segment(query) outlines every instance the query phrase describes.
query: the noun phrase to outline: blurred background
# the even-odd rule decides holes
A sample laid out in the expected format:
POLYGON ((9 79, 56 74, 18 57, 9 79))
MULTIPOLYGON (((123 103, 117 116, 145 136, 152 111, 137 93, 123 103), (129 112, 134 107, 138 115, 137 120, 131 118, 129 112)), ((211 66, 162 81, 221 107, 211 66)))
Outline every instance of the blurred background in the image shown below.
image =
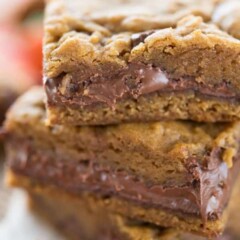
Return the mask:
MULTIPOLYGON (((0 104, 0 121, 3 122, 6 110, 17 97, 31 86, 41 84, 42 78, 42 32, 43 9, 44 5, 43 0, 0 0, 0 7, 1 11, 0 18, 0 104)), ((4 154, 1 142, 0 161, 0 240, 43 240, 62 239, 56 233, 52 233, 44 223, 39 224, 40 219, 36 219, 28 212, 26 198, 23 192, 16 190, 10 190, 5 187, 4 182, 4 154)))
POLYGON ((0 0, 1 15, 0 16, 0 91, 0 98, 1 120, 3 120, 5 111, 15 98, 32 85, 39 84, 41 83, 42 62, 42 28, 43 6, 43 1, 39 0, 0 0))

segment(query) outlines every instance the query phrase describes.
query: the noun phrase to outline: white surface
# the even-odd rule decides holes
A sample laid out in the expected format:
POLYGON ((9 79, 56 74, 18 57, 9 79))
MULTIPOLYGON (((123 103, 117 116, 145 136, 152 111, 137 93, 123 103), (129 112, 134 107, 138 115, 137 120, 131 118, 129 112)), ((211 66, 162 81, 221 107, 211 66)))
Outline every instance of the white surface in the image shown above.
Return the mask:
POLYGON ((19 190, 13 190, 10 200, 8 204, 9 204, 6 216, 1 220, 0 225, 0 240, 65 240, 55 232, 47 225, 35 216, 31 214, 27 207, 27 199, 25 193, 19 190))

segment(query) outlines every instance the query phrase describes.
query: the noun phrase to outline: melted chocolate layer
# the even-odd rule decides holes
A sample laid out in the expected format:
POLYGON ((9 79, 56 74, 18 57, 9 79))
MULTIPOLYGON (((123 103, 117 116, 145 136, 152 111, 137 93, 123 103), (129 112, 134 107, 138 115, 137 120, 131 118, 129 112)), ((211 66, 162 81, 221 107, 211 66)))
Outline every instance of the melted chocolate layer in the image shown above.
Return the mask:
POLYGON ((60 103, 77 105, 83 107, 98 104, 105 104, 113 108, 117 101, 124 99, 136 99, 140 96, 156 92, 180 92, 190 90, 208 97, 212 97, 223 98, 233 100, 239 100, 240 94, 230 85, 224 81, 217 85, 207 85, 187 76, 175 79, 158 67, 155 67, 151 65, 146 65, 139 63, 130 63, 127 67, 120 70, 111 69, 101 72, 94 70, 84 69, 78 72, 63 74, 56 78, 45 80, 45 86, 48 97, 49 104, 56 104, 60 103))
POLYGON ((181 186, 165 186, 148 182, 123 170, 115 170, 98 165, 96 161, 79 161, 76 159, 69 159, 48 152, 35 149, 30 142, 20 143, 13 142, 10 146, 8 159, 11 168, 18 173, 29 176, 39 181, 44 182, 51 183, 65 189, 70 192, 75 192, 88 191, 95 192, 104 196, 112 195, 148 207, 162 208, 173 212, 177 215, 185 214, 198 217, 200 216, 205 220, 214 220, 220 217, 227 203, 232 186, 240 167, 240 161, 236 158, 233 168, 229 169, 225 163, 221 161, 221 149, 215 149, 210 156, 206 156, 206 162, 202 165, 195 159, 189 159, 187 167, 192 180, 181 186))

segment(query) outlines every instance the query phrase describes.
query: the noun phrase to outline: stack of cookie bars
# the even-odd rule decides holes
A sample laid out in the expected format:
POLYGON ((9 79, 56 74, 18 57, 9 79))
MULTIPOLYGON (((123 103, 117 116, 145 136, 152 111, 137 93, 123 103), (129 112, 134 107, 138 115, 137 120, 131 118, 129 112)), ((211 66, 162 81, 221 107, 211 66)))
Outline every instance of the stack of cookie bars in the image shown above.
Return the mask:
POLYGON ((240 58, 240 22, 239 17, 240 5, 238 1, 228 0, 172 0, 168 1, 154 0, 91 0, 87 1, 65 0, 48 0, 46 8, 44 50, 44 91, 41 87, 32 89, 18 100, 9 111, 5 125, 7 136, 8 183, 27 189, 32 200, 32 205, 68 235, 69 239, 84 240, 119 240, 198 239, 197 235, 213 238, 220 236, 225 228, 231 206, 229 201, 236 182, 240 168, 240 58), (186 232, 196 234, 187 237, 186 232))

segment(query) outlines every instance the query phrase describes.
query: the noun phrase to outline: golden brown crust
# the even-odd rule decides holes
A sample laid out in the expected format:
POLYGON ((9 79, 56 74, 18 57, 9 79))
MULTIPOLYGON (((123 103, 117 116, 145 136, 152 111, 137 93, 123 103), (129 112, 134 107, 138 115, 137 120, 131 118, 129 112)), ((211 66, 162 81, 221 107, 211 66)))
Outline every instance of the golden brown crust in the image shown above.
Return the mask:
POLYGON ((88 125, 92 126, 97 125, 104 125, 124 123, 135 122, 144 122, 146 123, 154 121, 177 120, 175 119, 184 120, 190 120, 200 122, 229 122, 238 121, 240 118, 240 105, 236 100, 236 102, 218 98, 207 98, 195 93, 191 91, 180 93, 171 93, 153 94, 147 97, 143 96, 139 97, 137 101, 134 99, 130 99, 116 103, 114 109, 110 106, 98 106, 88 109, 75 109, 77 107, 49 105, 47 107, 47 120, 50 125, 60 124, 65 126, 69 125, 84 126, 88 125))
MULTIPOLYGON (((114 209, 111 209, 110 204, 111 200, 102 200, 88 194, 84 194, 77 196, 65 193, 64 191, 54 187, 38 184, 28 178, 15 174, 9 170, 6 175, 8 178, 8 182, 11 186, 25 188, 35 199, 35 205, 33 197, 33 203, 41 212, 45 212, 45 217, 54 223, 61 222, 68 217, 76 219, 79 227, 84 226, 84 229, 90 234, 96 234, 100 226, 110 220, 111 222, 110 226, 118 229, 118 233, 126 234, 125 237, 128 236, 130 240, 191 240, 205 240, 205 238, 187 233, 180 232, 176 229, 167 229, 154 225, 144 224, 139 227, 138 224, 142 221, 127 221, 127 219, 118 214, 114 213, 114 209), (36 197, 42 200, 37 201, 36 197), (58 210, 62 208, 62 212, 58 210), (104 216, 105 221, 102 220, 104 216), (89 232, 89 228, 92 230, 89 232)), ((219 237, 218 240, 234 239, 238 239, 240 233, 238 224, 239 220, 239 196, 240 198, 239 183, 240 179, 238 178, 229 206, 229 211, 230 217, 228 221, 226 230, 223 236, 219 237)), ((67 231, 68 236, 74 236, 74 226, 73 224, 71 229, 67 231)), ((65 227, 61 226, 61 231, 63 231, 65 227)), ((75 237, 71 237, 75 240, 76 238, 76 234, 75 237)))
POLYGON ((230 164, 237 151, 238 147, 237 141, 240 128, 238 122, 227 124, 203 124, 191 122, 177 121, 146 123, 136 123, 102 127, 85 127, 63 126, 58 125, 52 126, 46 126, 46 111, 43 102, 44 93, 42 89, 37 87, 32 89, 20 98, 12 107, 8 113, 5 128, 10 134, 14 134, 15 138, 24 139, 33 135, 37 136, 35 144, 41 149, 47 148, 53 145, 61 145, 62 151, 76 159, 86 158, 90 153, 97 157, 99 161, 105 164, 111 164, 136 171, 141 175, 145 177, 150 178, 154 181, 165 181, 167 176, 170 178, 169 172, 172 171, 172 177, 180 181, 186 172, 185 166, 187 159, 198 156, 201 159, 205 152, 218 147, 222 148, 225 156, 223 159, 230 164))
MULTIPOLYGON (((195 232, 199 234, 203 234, 210 237, 218 234, 223 231, 227 218, 228 214, 227 210, 221 220, 213 221, 208 221, 203 228, 201 221, 197 219, 190 217, 184 220, 175 216, 171 214, 167 214, 163 211, 158 211, 158 215, 157 220, 154 216, 156 213, 154 209, 150 208, 148 210, 144 210, 138 207, 113 197, 104 199, 96 197, 96 196, 83 193, 82 195, 70 195, 50 185, 46 186, 39 183, 33 179, 28 178, 17 174, 9 170, 7 176, 7 181, 10 186, 24 188, 29 191, 35 193, 42 195, 45 191, 45 194, 55 195, 53 199, 68 199, 75 202, 75 203, 79 201, 78 199, 82 197, 87 199, 87 205, 97 207, 101 209, 106 209, 107 213, 108 212, 122 216, 127 216, 133 219, 151 223, 154 222, 156 226, 163 226, 167 227, 170 225, 166 224, 171 222, 171 226, 175 227, 176 230, 180 230, 188 232, 195 232), (63 193, 62 197, 58 197, 54 194, 59 194, 59 191, 63 193), (184 223, 186 220, 188 224, 184 223), (159 221, 160 218, 163 221, 159 221), (202 231, 199 233, 199 229, 202 231)), ((147 229, 147 233, 149 233, 147 229)), ((144 231, 140 232, 143 233, 144 231)), ((170 235, 171 237, 171 230, 170 235)))
POLYGON ((188 76, 193 76, 208 82, 221 81, 226 78, 235 81, 239 78, 237 66, 240 60, 240 42, 218 29, 213 25, 205 24, 200 17, 189 16, 178 22, 177 28, 169 28, 157 31, 151 34, 144 41, 133 47, 131 43, 132 32, 126 32, 115 34, 109 32, 106 28, 81 20, 76 27, 77 31, 67 24, 61 27, 62 21, 54 19, 55 23, 46 21, 45 57, 45 73, 48 78, 56 77, 63 72, 70 72, 85 65, 89 66, 93 69, 98 69, 102 66, 111 64, 119 68, 126 66, 127 62, 136 61, 142 61, 146 63, 152 63, 160 66, 175 77, 188 76), (221 52, 221 58, 223 60, 214 66, 214 61, 219 61, 217 52, 221 52), (191 66, 183 68, 182 61, 191 62, 191 66), (201 63, 197 60, 195 64, 191 59, 201 56, 202 55, 201 63), (170 63, 176 68, 174 72, 169 62, 174 59, 176 60, 170 63), (58 34, 57 39, 50 37, 52 34, 58 34), (211 60, 211 68, 206 68, 211 60), (226 51, 228 51, 228 59, 226 59, 226 51), (183 58, 182 53, 188 53, 183 58), (231 63, 234 58, 235 64, 231 63), (222 70, 225 65, 225 72, 222 70), (238 73, 233 72, 234 68, 238 73), (201 71, 198 69, 201 65, 201 71), (60 24, 57 28, 56 24, 60 24))
POLYGON ((59 0, 48 0, 49 4, 47 11, 50 20, 62 17, 61 25, 68 24, 69 17, 71 17, 71 21, 76 23, 75 27, 80 20, 81 19, 85 19, 96 23, 103 26, 107 29, 114 32, 126 32, 124 31, 138 32, 152 29, 156 29, 170 27, 174 27, 177 21, 183 17, 192 14, 204 17, 205 20, 210 20, 214 8, 219 1, 220 0, 174 0, 162 1, 159 5, 159 1, 155 0, 148 2, 141 0, 106 0, 108 1, 92 0, 87 3, 79 1, 59 0))
MULTIPOLYGON (((123 175, 125 170, 130 180, 132 176, 146 183, 153 183, 157 186, 164 184, 165 190, 172 186, 180 187, 186 185, 191 186, 194 191, 198 189, 194 180, 202 184, 202 169, 197 173, 191 170, 196 164, 192 159, 197 159, 197 164, 203 165, 207 163, 207 167, 204 171, 208 172, 208 167, 217 168, 217 174, 212 175, 218 177, 218 161, 228 171, 226 164, 222 163, 222 159, 230 165, 239 147, 237 143, 240 129, 239 122, 225 124, 221 123, 215 124, 207 124, 181 121, 159 122, 144 124, 139 123, 100 127, 85 127, 63 126, 58 125, 50 126, 45 126, 46 114, 42 99, 44 94, 42 88, 36 88, 31 90, 23 96, 14 104, 9 112, 5 127, 9 137, 8 148, 9 166, 19 174, 32 177, 32 181, 39 184, 43 181, 56 185, 70 192, 75 191, 80 192, 85 190, 78 187, 83 179, 83 186, 95 186, 99 183, 87 181, 85 179, 94 179, 88 173, 98 174, 94 169, 92 163, 99 164, 102 169, 113 169, 116 173, 119 169, 123 175), (221 153, 212 158, 213 149, 221 149, 221 153), (84 171, 80 173, 81 163, 87 169, 86 176, 84 171), (61 171, 69 168, 69 172, 61 171), (72 169, 79 169, 76 173, 72 169)), ((121 214, 168 227, 173 226, 188 231, 194 231, 206 234, 218 234, 224 226, 225 217, 221 209, 218 217, 205 222, 206 228, 202 228, 203 220, 198 215, 182 214, 177 211, 169 211, 161 207, 157 208, 150 204, 146 207, 137 202, 129 201, 131 199, 114 195, 109 202, 104 201, 112 211, 117 208, 121 214)), ((116 183, 114 190, 121 192, 121 188, 116 183)), ((109 177, 101 178, 96 180, 106 182, 109 177)), ((200 191, 193 195, 202 197, 200 191)), ((110 190, 111 186, 106 185, 106 189, 110 190)), ((230 182, 226 182, 231 189, 230 182)), ((151 187, 146 189, 151 192, 151 187)), ((216 182, 222 182, 222 178, 216 182)), ((213 188, 214 194, 217 188, 213 188)), ((107 194, 103 190, 102 195, 107 194)), ((129 195, 133 196, 133 191, 129 195)), ((160 197, 155 201, 160 201, 160 197)), ((225 169, 223 172, 225 177, 225 169)))
MULTIPOLYGON (((99 0, 92 0, 88 5, 72 1, 56 0, 50 0, 47 8, 45 24, 44 67, 45 71, 45 81, 48 97, 50 123, 54 125, 54 106, 62 111, 62 115, 66 115, 73 104, 74 111, 79 115, 76 121, 71 117, 64 119, 59 119, 58 123, 77 124, 111 124, 121 122, 120 116, 109 118, 108 122, 101 118, 106 102, 100 99, 108 98, 104 92, 98 96, 96 92, 107 91, 112 82, 120 94, 113 97, 113 102, 107 111, 110 115, 116 115, 112 109, 118 105, 120 101, 124 104, 130 104, 141 97, 150 97, 148 93, 140 93, 138 97, 131 96, 127 83, 127 93, 118 86, 116 82, 120 81, 117 74, 124 69, 128 69, 131 64, 141 63, 143 67, 152 66, 161 70, 169 77, 170 81, 165 87, 175 94, 179 91, 180 83, 172 88, 171 80, 182 81, 184 90, 189 90, 204 96, 201 100, 203 103, 208 96, 215 97, 216 104, 221 100, 226 101, 229 112, 219 108, 216 113, 209 112, 198 114, 193 113, 187 114, 187 109, 181 109, 172 113, 161 108, 159 112, 154 111, 150 120, 164 119, 164 114, 169 113, 173 119, 185 119, 198 120, 198 116, 202 116, 199 121, 231 121, 239 118, 238 109, 234 112, 232 100, 238 104, 240 92, 240 42, 236 37, 238 26, 238 18, 234 16, 231 26, 226 26, 227 17, 221 16, 221 1, 204 1, 177 0, 165 1, 159 5, 156 0, 149 3, 141 1, 142 6, 135 0, 122 1, 116 0, 102 4, 99 0), (92 121, 87 121, 88 115, 79 116, 81 111, 90 112, 93 116, 95 112, 90 110, 98 104, 102 110, 92 121), (90 90, 98 87, 97 83, 101 86, 101 90, 90 90), (191 82, 194 86, 185 86, 186 82, 191 82), (104 11, 109 8, 113 10, 108 14, 104 11), (219 94, 212 92, 216 89, 220 90, 219 94), (49 86, 52 80, 54 91, 49 86), (212 19, 215 24, 210 23, 212 19), (221 31, 217 26, 222 27, 221 31)), ((130 116, 128 121, 145 120, 146 116, 140 117, 136 113, 137 108, 131 109, 137 115, 130 116)), ((167 90, 159 88, 150 93, 157 93, 161 96, 167 90)), ((150 104, 142 106, 144 114, 146 109, 151 108, 150 104)), ((206 104, 212 110, 212 105, 206 99, 206 104)), ((185 105, 189 104, 187 97, 184 101, 185 105)), ((194 109, 200 109, 199 103, 194 109)), ((126 118, 129 114, 126 109, 126 118)), ((152 101, 156 106, 158 102, 152 101)), ((160 98, 160 102, 165 99, 160 98)), ((128 119, 123 119, 125 123, 128 119)))

